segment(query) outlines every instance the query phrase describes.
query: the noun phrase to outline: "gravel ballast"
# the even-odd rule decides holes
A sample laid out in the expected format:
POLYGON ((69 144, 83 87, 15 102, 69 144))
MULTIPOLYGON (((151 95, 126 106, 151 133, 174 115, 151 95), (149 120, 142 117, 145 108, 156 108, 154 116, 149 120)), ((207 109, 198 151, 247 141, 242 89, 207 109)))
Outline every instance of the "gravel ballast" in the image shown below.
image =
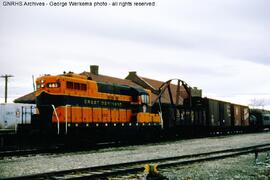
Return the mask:
MULTIPOLYGON (((249 134, 244 134, 229 136, 214 137, 186 140, 182 140, 171 142, 166 142, 155 144, 110 148, 100 150, 85 152, 70 153, 49 155, 41 155, 26 157, 18 157, 4 158, 0 160, 0 178, 33 174, 54 171, 64 170, 68 169, 88 167, 117 163, 164 157, 176 156, 190 154, 206 152, 225 149, 256 145, 266 143, 270 143, 270 133, 266 132, 265 133, 249 134)), ((207 174, 216 174, 210 170, 210 168, 203 164, 201 172, 211 171, 207 174)), ((200 172, 200 163, 197 167, 192 165, 192 171, 200 172)), ((225 163, 219 163, 211 165, 212 163, 208 166, 218 167, 218 164, 227 164, 225 163)), ((178 175, 173 176, 175 172, 167 172, 174 178, 178 177, 178 175)), ((246 163, 238 165, 244 170, 248 167, 242 166, 246 163)), ((180 177, 194 177, 188 174, 187 174, 180 177)), ((188 173, 188 168, 182 171, 188 173)), ((226 166, 217 169, 226 169, 226 166)), ((254 156, 250 158, 254 161, 254 156)), ((178 172, 182 170, 181 169, 176 171, 178 172)), ((221 175, 219 172, 217 176, 221 175)), ((210 177, 205 179, 212 179, 210 177)), ((227 158, 223 161, 226 162, 227 158)), ((246 172, 249 172, 248 168, 246 172)))
MULTIPOLYGON (((228 158, 221 160, 210 161, 181 166, 175 166, 164 169, 159 169, 159 173, 170 180, 202 180, 206 179, 213 180, 222 180, 226 179, 231 180, 270 180, 270 163, 265 161, 266 153, 266 152, 259 154, 259 160, 256 164, 255 161, 254 154, 244 155, 239 156, 234 158, 228 158)), ((147 175, 141 172, 137 174, 132 174, 123 176, 119 176, 109 177, 110 180, 129 179, 145 179, 147 175)))
POLYGON ((270 164, 265 162, 265 153, 260 153, 260 161, 256 164, 254 160, 254 154, 244 155, 238 157, 232 158, 228 158, 221 160, 204 162, 202 163, 196 163, 191 165, 185 166, 181 166, 173 167, 166 169, 160 171, 162 174, 170 179, 237 179, 241 180, 254 179, 264 179, 266 180, 270 178, 270 164))
MULTIPOLYGON (((232 158, 228 158, 221 160, 210 161, 191 164, 190 165, 176 166, 171 167, 164 169, 158 169, 159 173, 170 180, 202 180, 206 179, 213 180, 222 180, 226 179, 231 180, 270 180, 270 163, 265 161, 266 152, 262 152, 259 156, 259 160, 256 164, 255 161, 254 154, 243 155, 236 157, 232 158)), ((128 175, 120 176, 109 177, 110 180, 129 179, 145 179, 147 175, 143 172, 139 172, 138 174, 132 174, 128 175)))

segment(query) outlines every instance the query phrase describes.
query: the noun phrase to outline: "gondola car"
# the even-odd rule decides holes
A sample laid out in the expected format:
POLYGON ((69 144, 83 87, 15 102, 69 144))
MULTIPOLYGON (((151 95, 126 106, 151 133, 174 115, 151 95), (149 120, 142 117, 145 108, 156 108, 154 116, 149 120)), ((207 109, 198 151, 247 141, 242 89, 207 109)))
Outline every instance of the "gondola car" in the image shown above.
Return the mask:
POLYGON ((185 132, 191 134, 193 130, 196 134, 200 133, 202 134, 223 133, 228 133, 245 132, 250 131, 249 120, 249 110, 248 106, 244 106, 210 98, 192 97, 191 100, 191 107, 188 99, 185 99, 184 106, 180 108, 180 116, 179 123, 181 127, 187 127, 189 132, 185 132))
POLYGON ((128 133, 134 129, 137 133, 145 129, 149 130, 149 128, 159 129, 162 123, 159 114, 151 112, 151 95, 150 91, 142 88, 114 84, 94 81, 84 76, 72 73, 65 73, 65 74, 53 76, 49 75, 44 75, 36 80, 37 89, 36 92, 36 103, 38 111, 37 122, 38 129, 48 132, 60 134, 81 133, 94 135, 92 134, 99 128, 100 136, 105 136, 106 132, 110 131, 110 135, 124 131, 128 133))

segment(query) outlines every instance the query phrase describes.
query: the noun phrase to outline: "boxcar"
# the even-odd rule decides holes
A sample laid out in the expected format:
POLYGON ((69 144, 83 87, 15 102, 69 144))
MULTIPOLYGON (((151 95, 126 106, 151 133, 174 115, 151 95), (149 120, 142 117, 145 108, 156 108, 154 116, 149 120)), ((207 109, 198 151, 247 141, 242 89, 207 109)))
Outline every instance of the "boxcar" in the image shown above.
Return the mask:
POLYGON ((31 117, 35 112, 35 105, 33 104, 27 104, 13 103, 9 103, 7 104, 0 104, 0 129, 1 133, 3 133, 8 131, 12 132, 16 132, 18 124, 30 124, 31 122, 31 117))

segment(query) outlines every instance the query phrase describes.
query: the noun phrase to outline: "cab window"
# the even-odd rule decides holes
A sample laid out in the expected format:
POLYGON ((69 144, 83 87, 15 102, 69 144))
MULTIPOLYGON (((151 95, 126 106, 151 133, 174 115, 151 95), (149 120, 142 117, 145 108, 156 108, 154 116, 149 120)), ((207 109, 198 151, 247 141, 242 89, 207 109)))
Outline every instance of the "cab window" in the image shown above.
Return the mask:
POLYGON ((149 104, 150 103, 149 100, 149 96, 147 95, 141 95, 141 99, 143 104, 149 104))

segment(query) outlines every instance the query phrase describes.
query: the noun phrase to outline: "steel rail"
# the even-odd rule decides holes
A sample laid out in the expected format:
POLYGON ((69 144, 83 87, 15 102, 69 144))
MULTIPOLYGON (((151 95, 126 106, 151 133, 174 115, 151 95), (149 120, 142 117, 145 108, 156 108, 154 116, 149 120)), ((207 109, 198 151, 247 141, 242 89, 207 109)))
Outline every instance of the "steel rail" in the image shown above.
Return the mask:
POLYGON ((0 159, 5 157, 22 156, 36 155, 39 154, 54 153, 54 152, 56 153, 61 149, 55 148, 45 148, 37 149, 39 148, 35 148, 31 149, 26 149, 16 150, 12 150, 0 151, 0 159))
POLYGON ((7 150, 1 151, 0 149, 0 159, 2 159, 6 157, 13 157, 28 156, 44 154, 61 154, 77 152, 84 152, 102 149, 114 147, 123 147, 127 146, 123 143, 109 142, 105 142, 103 143, 98 143, 90 145, 86 147, 71 147, 69 150, 69 147, 57 145, 53 146, 55 147, 44 148, 40 147, 42 148, 35 147, 37 148, 32 148, 26 149, 28 148, 22 149, 7 150))
POLYGON ((270 150, 270 143, 262 144, 253 146, 237 148, 221 150, 203 153, 185 155, 179 156, 160 158, 145 160, 129 162, 123 163, 98 166, 83 168, 73 169, 61 171, 56 171, 37 174, 23 176, 11 177, 5 179, 87 179, 102 178, 115 175, 132 173, 139 172, 144 170, 144 165, 151 163, 158 163, 158 167, 161 168, 178 165, 184 165, 198 162, 214 160, 220 159, 242 155, 257 152, 270 150))

